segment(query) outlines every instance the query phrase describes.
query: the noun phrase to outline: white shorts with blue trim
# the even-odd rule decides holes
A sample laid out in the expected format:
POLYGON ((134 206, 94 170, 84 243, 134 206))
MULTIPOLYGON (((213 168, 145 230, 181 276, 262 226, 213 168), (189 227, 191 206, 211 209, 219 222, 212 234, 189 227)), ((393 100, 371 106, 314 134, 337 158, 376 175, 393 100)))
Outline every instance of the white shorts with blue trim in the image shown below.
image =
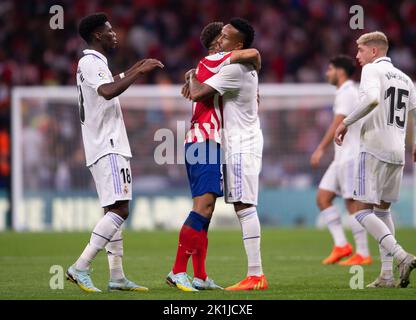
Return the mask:
POLYGON ((123 156, 118 154, 108 154, 102 157, 89 167, 95 183, 100 203, 103 208, 113 204, 118 201, 128 200, 132 200, 132 177, 129 158, 123 156))
POLYGON ((224 194, 226 203, 231 203, 240 202, 247 204, 257 205, 258 201, 259 183, 259 176, 262 164, 262 157, 256 154, 244 153, 238 153, 229 156, 226 160, 223 170, 224 180, 224 194))
POLYGON ((390 203, 398 201, 403 174, 404 165, 401 165, 388 163, 380 160, 369 153, 365 152, 360 152, 357 159, 355 177, 354 199, 364 203, 379 205, 381 201, 390 203))
POLYGON ((351 160, 340 163, 333 161, 328 168, 323 176, 319 185, 319 189, 330 191, 345 199, 352 199, 354 188, 355 160, 353 157, 351 160))

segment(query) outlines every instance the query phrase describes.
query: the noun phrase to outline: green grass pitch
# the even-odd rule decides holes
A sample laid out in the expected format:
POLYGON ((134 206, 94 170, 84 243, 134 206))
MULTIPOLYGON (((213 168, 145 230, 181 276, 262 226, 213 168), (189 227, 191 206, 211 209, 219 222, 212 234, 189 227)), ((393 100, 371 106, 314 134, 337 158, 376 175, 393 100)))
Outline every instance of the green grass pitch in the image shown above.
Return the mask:
MULTIPOLYGON (((66 268, 75 261, 89 238, 89 233, 18 233, 8 232, 0 233, 0 299, 198 299, 383 299, 416 299, 416 273, 412 274, 410 286, 405 289, 374 289, 352 290, 349 286, 350 279, 353 275, 349 273, 349 268, 336 265, 322 266, 319 262, 330 252, 331 244, 329 232, 309 229, 270 229, 264 228, 262 234, 262 253, 264 270, 269 282, 269 289, 265 291, 241 292, 236 293, 220 291, 185 293, 169 287, 165 283, 165 276, 170 271, 176 251, 177 232, 125 232, 124 239, 125 254, 124 263, 126 275, 131 279, 150 288, 150 292, 144 293, 125 292, 90 294, 84 293, 73 284, 65 280, 63 290, 51 290, 48 284, 52 276, 49 272, 51 265, 60 265, 66 268)), ((208 273, 219 285, 228 286, 242 279, 246 271, 246 259, 240 231, 211 231, 209 237, 210 241, 207 262, 208 273)), ((108 278, 108 266, 105 254, 100 253, 93 265, 92 277, 96 286, 102 289, 106 289, 108 278)), ((374 259, 373 265, 364 268, 364 284, 370 283, 378 274, 379 270, 378 248, 374 240, 369 239, 374 259)), ((416 253, 416 230, 399 229, 396 236, 407 250, 416 253)), ((192 275, 192 267, 189 263, 189 274, 192 275)))

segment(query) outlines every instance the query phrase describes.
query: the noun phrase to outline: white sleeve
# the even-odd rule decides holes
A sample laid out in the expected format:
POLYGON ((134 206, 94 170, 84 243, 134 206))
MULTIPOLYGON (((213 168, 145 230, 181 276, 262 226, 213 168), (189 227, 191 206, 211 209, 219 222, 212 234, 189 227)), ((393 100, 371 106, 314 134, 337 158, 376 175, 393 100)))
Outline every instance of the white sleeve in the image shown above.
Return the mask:
POLYGON ((373 64, 368 64, 363 67, 361 76, 360 89, 360 98, 359 105, 354 110, 348 117, 344 119, 343 123, 347 126, 351 125, 365 116, 373 110, 379 103, 381 86, 380 79, 377 72, 376 66, 373 64))
POLYGON ((368 89, 367 90, 365 94, 360 101, 360 102, 356 109, 346 117, 343 121, 343 123, 347 126, 351 125, 365 116, 371 112, 379 103, 379 91, 377 88, 373 87, 368 89))
POLYGON ((376 66, 373 64, 366 64, 362 69, 360 85, 360 91, 364 92, 365 93, 370 90, 373 89, 381 90, 381 84, 380 79, 377 72, 376 66))
POLYGON ((203 82, 208 85, 214 89, 222 96, 225 92, 230 91, 236 90, 240 88, 242 84, 242 78, 241 74, 242 74, 241 66, 238 64, 231 64, 223 67, 218 73, 214 75, 210 78, 203 82))
POLYGON ((409 104, 409 111, 415 110, 414 111, 416 115, 416 90, 414 85, 412 83, 411 91, 410 89, 409 104))
POLYGON ((86 84, 91 87, 97 92, 98 87, 105 83, 109 83, 113 82, 110 71, 105 63, 100 61, 96 61, 99 59, 90 59, 83 61, 80 67, 82 75, 86 84))
POLYGON ((356 105, 353 104, 354 100, 348 94, 348 92, 344 92, 336 96, 334 103, 334 113, 337 115, 342 115, 347 116, 355 109, 356 105))
POLYGON ((206 60, 216 62, 214 61, 220 62, 220 66, 222 67, 231 64, 231 58, 232 52, 219 52, 212 55, 206 57, 206 60))

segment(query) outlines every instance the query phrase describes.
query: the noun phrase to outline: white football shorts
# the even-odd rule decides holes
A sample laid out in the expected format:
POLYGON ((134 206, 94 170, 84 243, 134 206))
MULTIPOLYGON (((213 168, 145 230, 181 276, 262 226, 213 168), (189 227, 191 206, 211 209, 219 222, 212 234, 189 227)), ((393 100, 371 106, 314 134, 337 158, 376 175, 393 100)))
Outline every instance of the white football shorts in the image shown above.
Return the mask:
POLYGON ((247 153, 238 153, 229 156, 223 169, 224 179, 224 194, 226 203, 230 203, 241 202, 245 204, 250 204, 257 205, 258 201, 259 181, 259 176, 262 164, 262 157, 258 155, 247 153))
POLYGON ((132 177, 129 158, 123 156, 118 154, 108 154, 102 157, 89 167, 93 177, 96 187, 101 206, 106 207, 113 204, 118 201, 127 200, 132 200, 132 177))
POLYGON ((328 168, 323 176, 319 185, 319 189, 331 191, 345 199, 352 199, 354 189, 355 159, 351 159, 351 160, 340 163, 333 161, 328 168))
POLYGON ((389 203, 395 202, 399 199, 400 188, 402 180, 404 166, 385 162, 380 160, 369 153, 361 151, 357 160, 357 168, 355 174, 355 182, 354 199, 366 203, 379 205, 382 200, 389 203))

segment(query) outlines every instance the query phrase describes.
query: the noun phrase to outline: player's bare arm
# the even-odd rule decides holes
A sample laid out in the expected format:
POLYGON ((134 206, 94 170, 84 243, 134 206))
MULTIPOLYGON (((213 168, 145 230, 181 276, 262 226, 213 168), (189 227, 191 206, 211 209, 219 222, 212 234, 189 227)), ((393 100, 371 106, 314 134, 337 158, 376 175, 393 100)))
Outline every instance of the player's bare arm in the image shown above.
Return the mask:
MULTIPOLYGON (((261 68, 261 56, 258 50, 254 48, 249 48, 247 49, 237 50, 233 50, 230 58, 230 64, 241 63, 248 63, 253 65, 257 72, 259 72, 261 68)), ((189 82, 191 73, 196 71, 192 69, 185 73, 185 83, 182 88, 181 92, 182 96, 188 99, 192 100, 190 96, 189 82)))
POLYGON ((142 59, 135 63, 132 67, 125 71, 121 73, 120 74, 113 77, 114 81, 121 79, 128 75, 133 71, 144 63, 146 59, 142 59))
POLYGON ((335 131, 341 122, 346 118, 345 116, 340 114, 336 114, 331 124, 327 130, 319 145, 313 153, 310 159, 310 163, 312 167, 317 167, 319 164, 321 159, 327 148, 332 142, 334 138, 335 132, 335 131))
POLYGON ((114 81, 114 82, 104 84, 100 86, 97 90, 98 94, 102 96, 107 100, 111 100, 113 98, 118 96, 122 93, 140 77, 140 76, 153 70, 156 68, 163 68, 164 66, 159 60, 153 59, 145 59, 139 66, 130 71, 125 77, 114 81))
POLYGON ((181 91, 182 96, 187 99, 190 100, 192 100, 190 94, 189 82, 191 73, 197 72, 195 68, 193 68, 191 69, 185 73, 185 83, 182 88, 181 91))
POLYGON ((261 68, 261 56, 258 50, 254 48, 247 48, 249 49, 237 50, 232 51, 230 62, 233 63, 248 63, 252 64, 255 68, 257 72, 259 72, 261 68))
POLYGON ((413 161, 416 162, 416 142, 413 147, 413 161))
POLYGON ((189 82, 186 82, 183 86, 181 90, 181 93, 183 97, 189 100, 191 100, 190 93, 189 82))
POLYGON ((196 77, 195 72, 192 72, 190 76, 189 85, 190 94, 191 100, 196 101, 200 101, 208 98, 216 94, 217 92, 215 89, 206 84, 199 82, 199 81, 196 77))

